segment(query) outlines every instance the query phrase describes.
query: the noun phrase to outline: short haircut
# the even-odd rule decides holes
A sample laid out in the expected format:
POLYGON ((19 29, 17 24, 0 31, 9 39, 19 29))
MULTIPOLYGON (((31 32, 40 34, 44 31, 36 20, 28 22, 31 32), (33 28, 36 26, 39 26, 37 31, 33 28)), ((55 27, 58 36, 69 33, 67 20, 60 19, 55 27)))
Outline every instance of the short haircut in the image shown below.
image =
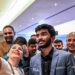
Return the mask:
POLYGON ((14 28, 10 25, 6 25, 3 29, 3 30, 7 28, 11 28, 13 31, 15 35, 15 31, 14 28))
POLYGON ((35 33, 36 32, 42 29, 47 29, 51 36, 55 36, 56 34, 56 32, 53 26, 46 24, 40 24, 42 25, 38 25, 35 29, 35 33))
POLYGON ((24 37, 20 36, 18 37, 17 37, 13 43, 14 44, 25 45, 23 44, 27 45, 27 41, 24 37))
POLYGON ((37 44, 37 41, 36 40, 31 38, 30 40, 29 38, 28 45, 34 44, 37 44))
POLYGON ((62 42, 61 43, 63 44, 62 40, 57 39, 53 42, 56 43, 62 42))
POLYGON ((32 34, 31 37, 36 36, 36 34, 32 34))

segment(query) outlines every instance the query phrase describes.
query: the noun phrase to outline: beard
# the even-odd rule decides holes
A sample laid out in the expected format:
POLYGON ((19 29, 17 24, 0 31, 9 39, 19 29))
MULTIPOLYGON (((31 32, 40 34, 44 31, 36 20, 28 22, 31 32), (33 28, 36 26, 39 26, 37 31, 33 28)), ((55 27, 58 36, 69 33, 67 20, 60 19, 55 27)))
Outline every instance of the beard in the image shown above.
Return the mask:
POLYGON ((10 37, 5 37, 5 39, 8 44, 12 44, 13 42, 13 36, 8 36, 10 37))
POLYGON ((47 41, 41 40, 38 42, 42 41, 46 43, 43 45, 39 45, 39 49, 43 48, 47 48, 49 45, 50 47, 51 41, 50 37, 47 41))

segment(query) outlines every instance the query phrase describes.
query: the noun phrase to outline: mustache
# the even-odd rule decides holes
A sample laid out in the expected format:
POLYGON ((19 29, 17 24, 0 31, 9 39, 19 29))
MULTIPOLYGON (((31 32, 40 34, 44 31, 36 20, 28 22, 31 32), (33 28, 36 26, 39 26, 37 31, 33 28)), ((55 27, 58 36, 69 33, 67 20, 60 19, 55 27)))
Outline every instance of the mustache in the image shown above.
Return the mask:
POLYGON ((14 37, 12 36, 9 36, 5 37, 5 39, 12 39, 14 37))
POLYGON ((74 45, 69 46, 75 48, 75 45, 74 45))
POLYGON ((41 40, 38 41, 38 43, 41 42, 45 42, 45 41, 41 39, 41 40))

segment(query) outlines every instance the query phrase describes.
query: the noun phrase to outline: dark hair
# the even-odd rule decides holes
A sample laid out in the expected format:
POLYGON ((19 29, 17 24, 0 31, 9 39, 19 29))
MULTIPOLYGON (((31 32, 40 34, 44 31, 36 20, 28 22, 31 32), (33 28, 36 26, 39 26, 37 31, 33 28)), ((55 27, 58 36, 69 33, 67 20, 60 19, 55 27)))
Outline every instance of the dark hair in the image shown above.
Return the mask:
POLYGON ((32 34, 31 37, 36 36, 35 34, 32 34))
POLYGON ((4 30, 6 28, 11 28, 13 31, 15 35, 15 30, 14 29, 11 25, 7 25, 2 29, 4 30))
POLYGON ((63 44, 62 40, 57 39, 53 42, 56 43, 62 42, 61 43, 63 44))
POLYGON ((36 40, 31 38, 30 40, 29 38, 28 45, 34 44, 37 44, 37 41, 36 40))
POLYGON ((23 44, 27 45, 27 41, 24 37, 20 36, 18 37, 17 37, 13 43, 14 44, 16 44, 25 45, 23 44))
POLYGON ((40 24, 42 25, 38 25, 35 29, 35 33, 36 32, 42 29, 47 29, 51 36, 55 36, 56 34, 56 32, 54 28, 53 27, 53 26, 46 24, 40 24))

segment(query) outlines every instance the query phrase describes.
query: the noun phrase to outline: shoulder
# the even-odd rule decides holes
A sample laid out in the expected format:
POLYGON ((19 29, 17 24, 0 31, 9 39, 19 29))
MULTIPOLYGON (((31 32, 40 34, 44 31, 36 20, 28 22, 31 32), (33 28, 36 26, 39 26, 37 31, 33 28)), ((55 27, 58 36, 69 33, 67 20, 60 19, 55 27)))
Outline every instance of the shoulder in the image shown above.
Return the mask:
POLYGON ((7 41, 2 41, 0 44, 5 44, 6 42, 7 41))
POLYGON ((60 50, 54 49, 54 52, 58 53, 60 55, 70 55, 72 53, 69 52, 64 50, 60 50))
POLYGON ((34 63, 36 59, 36 63, 37 62, 39 61, 41 57, 41 53, 40 53, 38 54, 37 54, 32 57, 31 58, 31 62, 34 63))
POLYGON ((74 57, 72 53, 66 51, 60 50, 55 51, 58 53, 58 54, 59 59, 63 60, 62 59, 67 61, 68 60, 74 60, 74 57))
POLYGON ((65 51, 61 50, 61 52, 59 49, 59 54, 62 55, 66 56, 67 54, 67 56, 72 55, 72 53, 65 51))
POLYGON ((0 56, 1 62, 1 68, 4 69, 2 68, 7 68, 8 66, 8 62, 4 59, 1 57, 0 56))
POLYGON ((4 41, 0 43, 0 46, 7 46, 8 44, 7 45, 6 41, 4 41))
POLYGON ((41 56, 41 52, 37 54, 32 57, 32 59, 36 59, 36 58, 41 56))
POLYGON ((0 57, 2 64, 6 64, 7 62, 4 58, 0 57))
POLYGON ((60 50, 54 49, 54 54, 53 54, 55 57, 57 54, 59 58, 74 58, 73 54, 69 52, 62 50, 60 50))

